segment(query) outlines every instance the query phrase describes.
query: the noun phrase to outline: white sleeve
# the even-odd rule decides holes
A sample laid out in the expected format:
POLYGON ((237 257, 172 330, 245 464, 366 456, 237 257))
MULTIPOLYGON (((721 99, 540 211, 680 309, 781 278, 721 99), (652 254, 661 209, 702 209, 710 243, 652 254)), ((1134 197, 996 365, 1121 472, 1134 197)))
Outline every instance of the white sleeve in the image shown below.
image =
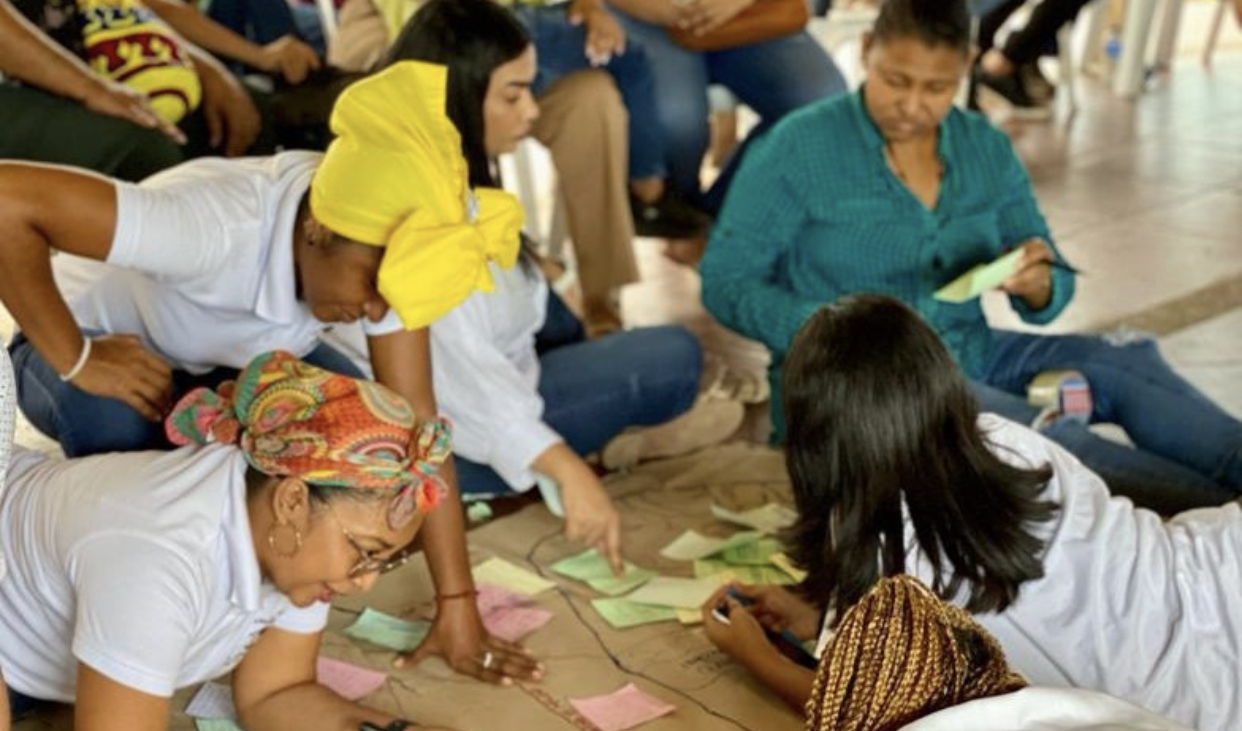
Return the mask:
POLYGON ((193 577, 199 573, 180 555, 150 540, 122 534, 104 534, 75 548, 71 565, 77 601, 72 652, 77 659, 114 681, 147 694, 164 697, 172 695, 200 613, 198 598, 205 595, 205 588, 195 586, 193 577))
POLYGON ((235 239, 233 230, 240 215, 230 216, 228 211, 235 188, 225 185, 215 186, 200 178, 189 178, 157 187, 146 187, 119 181, 115 182, 117 198, 117 224, 107 263, 172 280, 188 279, 226 266, 229 254, 228 244, 235 239))
POLYGON ((285 631, 297 634, 311 634, 323 631, 326 627, 331 605, 321 602, 316 602, 310 606, 303 609, 290 604, 288 608, 276 617, 273 626, 285 631))
POLYGON ((542 420, 544 403, 536 388, 496 346, 485 310, 478 297, 472 297, 431 326, 434 386, 440 410, 450 418, 454 426, 453 451, 472 461, 489 465, 513 490, 524 491, 535 483, 531 464, 545 449, 564 440, 542 420))

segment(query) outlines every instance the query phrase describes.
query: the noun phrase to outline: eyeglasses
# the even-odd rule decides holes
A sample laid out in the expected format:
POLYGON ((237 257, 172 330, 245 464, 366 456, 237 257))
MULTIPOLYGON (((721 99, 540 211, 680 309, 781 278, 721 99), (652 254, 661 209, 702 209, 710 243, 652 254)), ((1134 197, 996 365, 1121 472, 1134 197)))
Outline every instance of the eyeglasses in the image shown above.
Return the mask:
POLYGON ((328 511, 349 543, 360 556, 359 561, 348 571, 347 575, 351 580, 370 573, 383 574, 399 568, 407 562, 414 551, 413 546, 408 546, 392 556, 385 558, 380 557, 363 548, 349 531, 345 527, 330 506, 328 511))

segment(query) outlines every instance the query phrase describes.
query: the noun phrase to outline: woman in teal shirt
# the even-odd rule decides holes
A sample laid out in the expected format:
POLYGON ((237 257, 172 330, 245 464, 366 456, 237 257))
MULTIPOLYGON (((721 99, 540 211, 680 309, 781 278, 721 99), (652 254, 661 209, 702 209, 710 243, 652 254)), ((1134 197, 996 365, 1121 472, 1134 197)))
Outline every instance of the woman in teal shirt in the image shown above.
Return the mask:
POLYGON ((1122 342, 1088 335, 1045 336, 990 329, 978 298, 957 304, 936 300, 933 293, 967 270, 1016 248, 1023 249, 1013 275, 1000 285, 1023 320, 1039 326, 1054 320, 1073 296, 1075 276, 1056 248, 1033 196, 1029 178, 1006 137, 981 116, 954 108, 953 99, 969 67, 969 16, 962 0, 887 0, 864 46, 866 80, 858 93, 819 102, 791 115, 751 148, 730 191, 701 266, 704 304, 724 325, 765 343, 772 352, 774 440, 784 441, 784 419, 779 406, 779 372, 793 334, 816 309, 844 294, 871 291, 895 296, 914 308, 935 328, 972 381, 983 409, 1029 424, 1040 412, 1024 399, 1027 384, 1042 371, 1071 368, 1085 374, 1094 400, 1090 421, 1119 423, 1137 447, 1133 449, 1094 436, 1080 420, 1061 418, 1044 423, 1044 431, 1105 477, 1114 491, 1165 513, 1228 501, 1242 492, 1242 425, 1173 372, 1150 340, 1122 342))

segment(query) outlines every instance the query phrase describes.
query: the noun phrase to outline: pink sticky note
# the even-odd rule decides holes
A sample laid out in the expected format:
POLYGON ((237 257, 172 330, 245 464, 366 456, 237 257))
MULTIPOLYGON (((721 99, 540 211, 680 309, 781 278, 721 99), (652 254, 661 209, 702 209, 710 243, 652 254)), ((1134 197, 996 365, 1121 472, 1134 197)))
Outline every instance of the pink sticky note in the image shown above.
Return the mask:
POLYGON ((481 615, 486 615, 493 610, 503 607, 522 606, 530 603, 529 598, 486 583, 479 583, 476 588, 478 593, 476 601, 481 615))
POLYGON ((355 701, 375 691, 385 683, 387 678, 385 673, 334 659, 320 656, 317 661, 317 679, 319 683, 333 690, 346 699, 355 701))
POLYGON ((517 642, 549 621, 553 615, 550 611, 533 607, 511 606, 500 606, 482 615, 483 624, 492 635, 510 642, 517 642))
POLYGON ((674 706, 644 692, 631 683, 627 683, 624 687, 611 694, 581 699, 568 699, 574 708, 602 731, 623 731, 677 710, 674 706))

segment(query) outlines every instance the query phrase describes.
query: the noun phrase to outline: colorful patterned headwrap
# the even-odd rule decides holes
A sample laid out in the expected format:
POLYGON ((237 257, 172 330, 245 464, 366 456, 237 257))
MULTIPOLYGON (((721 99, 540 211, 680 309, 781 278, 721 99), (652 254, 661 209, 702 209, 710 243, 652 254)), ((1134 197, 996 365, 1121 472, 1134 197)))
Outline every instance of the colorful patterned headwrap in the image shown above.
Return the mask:
POLYGON ((449 427, 443 420, 426 422, 417 435, 412 434, 415 418, 407 402, 380 384, 335 374, 303 362, 285 351, 273 351, 254 358, 234 381, 224 383, 214 391, 200 387, 181 399, 165 423, 168 438, 177 445, 219 443, 238 444, 251 467, 275 477, 294 476, 308 483, 334 487, 397 491, 389 510, 389 524, 397 529, 415 514, 428 512, 439 500, 444 490, 435 474, 449 452, 449 427))
POLYGON ((329 125, 336 134, 311 182, 310 209, 317 220, 336 233, 364 244, 387 247, 378 272, 378 290, 409 330, 424 327, 459 304, 475 290, 491 291, 494 286, 486 264, 493 261, 506 268, 515 264, 524 214, 515 197, 498 189, 470 189, 458 131, 447 115, 447 67, 405 60, 350 86, 335 104, 329 125))

